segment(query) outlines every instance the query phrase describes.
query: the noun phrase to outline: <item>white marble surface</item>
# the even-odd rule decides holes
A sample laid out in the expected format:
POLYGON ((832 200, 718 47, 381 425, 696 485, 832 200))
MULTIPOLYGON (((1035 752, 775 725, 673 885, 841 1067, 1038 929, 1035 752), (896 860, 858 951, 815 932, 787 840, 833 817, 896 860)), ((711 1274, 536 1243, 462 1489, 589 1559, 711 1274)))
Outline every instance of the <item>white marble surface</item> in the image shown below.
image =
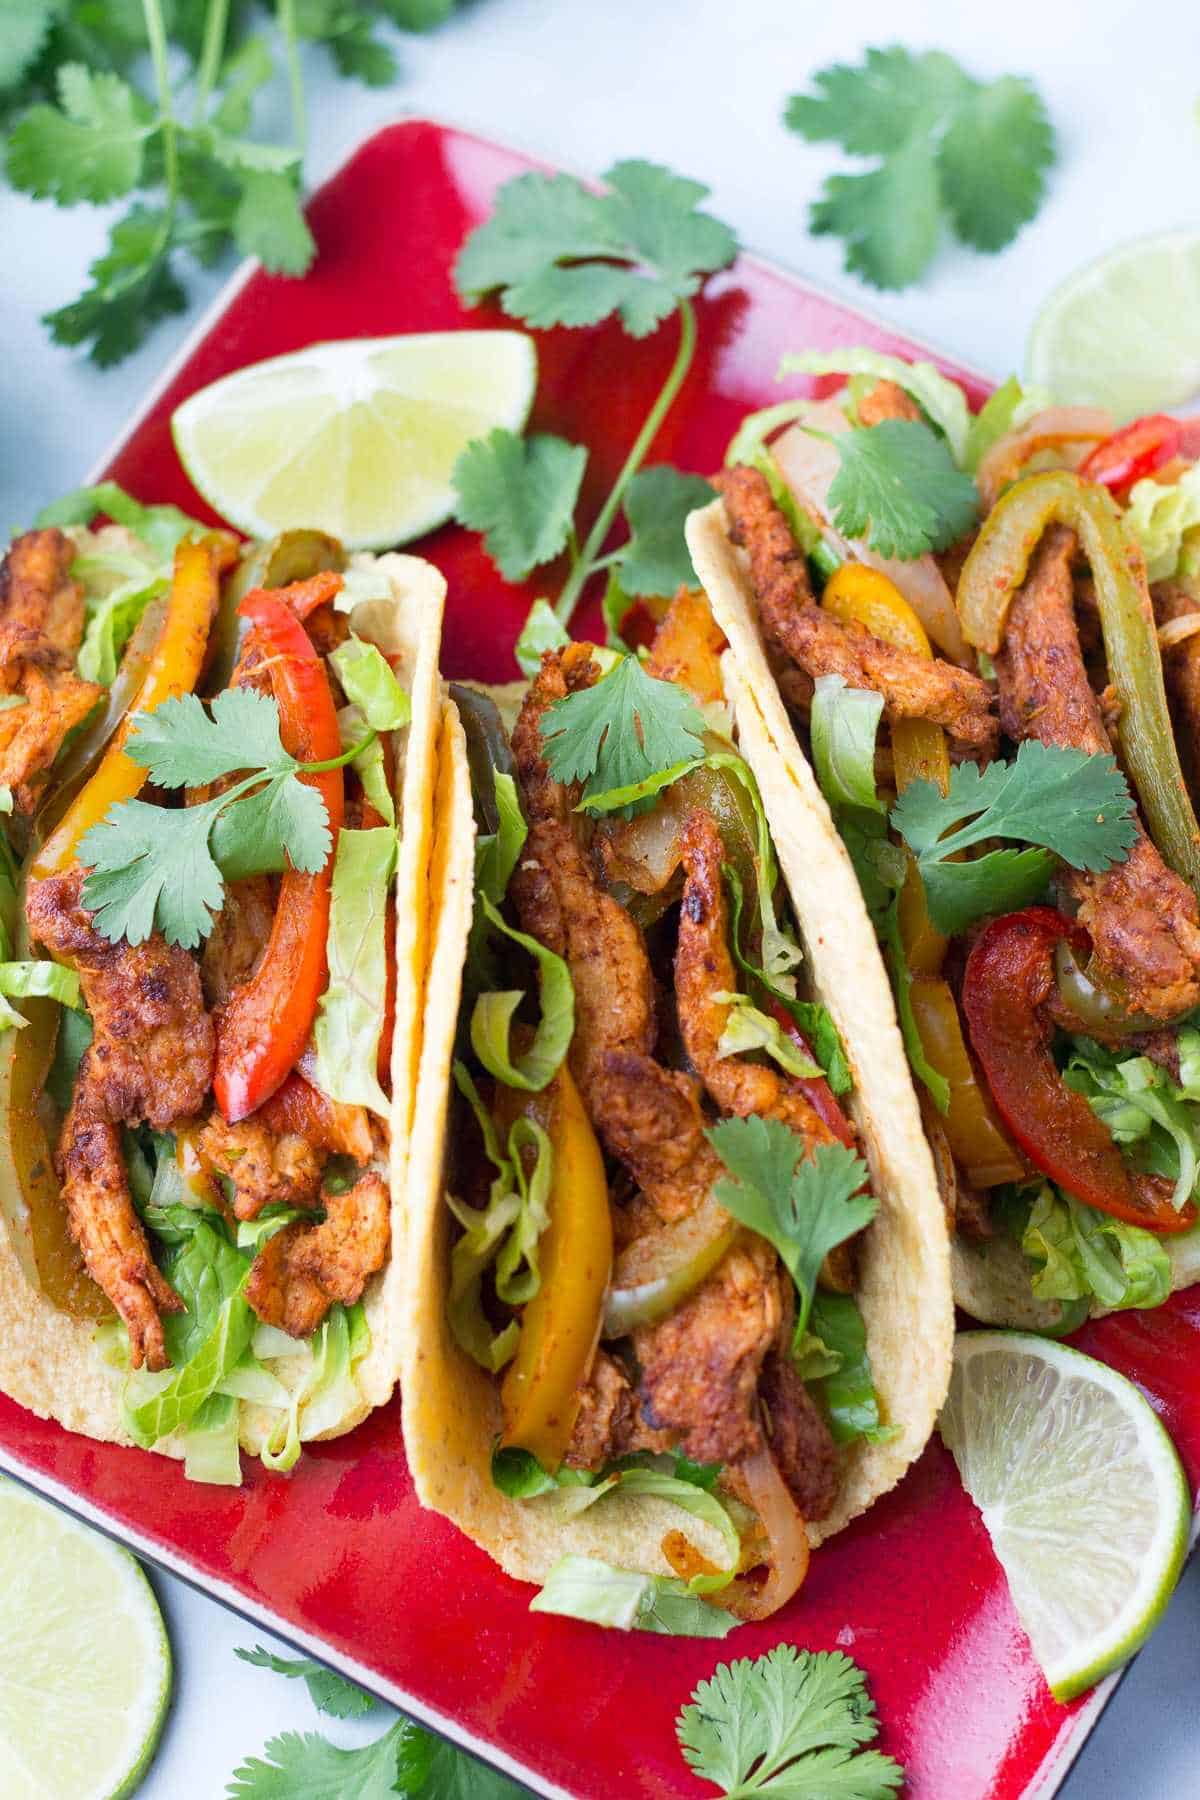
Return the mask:
MULTIPOLYGON (((308 58, 312 180, 320 179, 362 135, 403 111, 425 112, 478 128, 583 170, 599 171, 623 154, 653 156, 712 184, 714 210, 734 223, 746 243, 824 282, 998 377, 1020 361, 1026 331, 1041 298, 1069 270, 1119 240, 1194 221, 1200 137, 1195 110, 1199 29, 1192 0, 1095 0, 1085 9, 1056 0, 1009 0, 995 7, 949 0, 864 0, 823 8, 772 0, 473 0, 452 25, 431 39, 405 41, 398 85, 384 94, 330 80, 321 55, 308 58), (946 247, 921 288, 878 297, 841 274, 838 244, 805 236, 805 208, 836 154, 801 144, 778 124, 783 99, 821 66, 891 40, 952 51, 980 76, 1023 71, 1035 76, 1060 133, 1061 163, 1043 213, 1002 258, 983 259, 946 247)), ((90 208, 64 213, 1 192, 0 512, 6 525, 25 523, 39 505, 77 482, 109 442, 229 271, 188 277, 191 312, 162 326, 138 356, 105 374, 47 342, 37 315, 77 294, 106 218, 90 208)), ((208 1800, 221 1794, 230 1771, 274 1731, 315 1726, 304 1688, 235 1662, 232 1648, 262 1637, 173 1580, 156 1578, 177 1653, 176 1706, 142 1800, 208 1800)), ((1185 1581, 1153 1643, 1131 1672, 1067 1785, 1071 1800, 1136 1800, 1200 1792, 1194 1689, 1200 1637, 1200 1564, 1185 1581)), ((332 1728, 343 1742, 379 1727, 332 1728)))

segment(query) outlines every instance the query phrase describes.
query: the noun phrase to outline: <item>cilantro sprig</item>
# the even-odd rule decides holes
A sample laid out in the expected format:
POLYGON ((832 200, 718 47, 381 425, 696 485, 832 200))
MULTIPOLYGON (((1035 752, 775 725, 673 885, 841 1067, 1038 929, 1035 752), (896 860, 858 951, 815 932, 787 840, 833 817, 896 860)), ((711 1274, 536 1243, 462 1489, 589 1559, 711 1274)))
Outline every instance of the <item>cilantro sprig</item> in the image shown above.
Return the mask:
POLYGON ((374 33, 382 19, 407 30, 428 30, 448 17, 456 0, 311 0, 302 5, 235 4, 222 0, 187 6, 152 0, 136 5, 97 6, 94 0, 23 0, 5 9, 0 39, 0 116, 19 114, 8 141, 7 170, 14 187, 61 205, 133 200, 110 230, 108 248, 90 267, 90 285, 78 299, 46 315, 52 337, 66 345, 84 344, 100 366, 115 363, 142 343, 157 321, 188 304, 178 268, 185 253, 208 265, 233 245, 277 273, 302 274, 316 249, 300 205, 300 175, 305 143, 305 103, 299 47, 301 40, 325 45, 342 74, 385 86, 397 73, 393 53, 374 33), (250 135, 255 98, 283 65, 292 102, 290 142, 275 143, 250 135), (141 86, 148 53, 150 85, 141 86))
MULTIPOLYGON (((688 512, 713 496, 707 483, 668 467, 641 468, 694 360, 697 327, 692 301, 707 276, 731 263, 738 247, 730 229, 700 209, 707 188, 647 161, 624 161, 607 171, 605 192, 596 193, 572 177, 528 174, 502 187, 492 216, 468 236, 454 269, 458 292, 471 302, 497 292, 503 311, 536 328, 588 326, 616 315, 631 337, 644 337, 675 313, 680 338, 672 367, 582 545, 574 520, 587 457, 583 448, 546 434, 526 440, 501 429, 467 448, 455 469, 459 521, 486 534, 489 552, 507 579, 519 580, 567 550, 571 565, 553 610, 565 628, 590 576, 607 567, 619 578, 624 595, 668 593, 693 576, 681 526, 688 512), (624 504, 630 541, 605 555, 602 549, 624 504)), ((535 666, 531 642, 526 661, 535 666)))
POLYGON ((831 175, 810 212, 811 230, 843 239, 846 268, 878 288, 902 288, 918 280, 933 258, 945 229, 976 250, 994 253, 1008 244, 1039 210, 1056 153, 1054 133, 1041 99, 1029 80, 1009 75, 985 84, 971 77, 952 56, 937 51, 920 54, 897 45, 868 49, 861 65, 834 64, 816 73, 813 91, 790 97, 784 123, 809 142, 834 142, 852 156, 876 159, 865 173, 831 175))
POLYGON ((899 1790, 905 1775, 900 1765, 878 1750, 865 1748, 878 1734, 878 1723, 863 1671, 841 1652, 810 1652, 782 1643, 762 1657, 718 1665, 711 1679, 700 1683, 678 1717, 676 1729, 683 1755, 694 1772, 733 1800, 761 1794, 794 1800, 823 1800, 834 1792, 845 1800, 884 1800, 899 1790))
POLYGON ((245 1663, 270 1670, 289 1679, 303 1679, 313 1702, 318 1711, 339 1719, 363 1718, 378 1705, 374 1697, 335 1671, 309 1658, 283 1658, 257 1646, 252 1650, 236 1647, 234 1654, 245 1663))
POLYGON ((932 550, 945 550, 976 523, 980 499, 973 477, 957 468, 946 441, 921 421, 888 420, 872 427, 858 427, 827 439, 837 450, 841 465, 830 486, 829 499, 835 527, 848 538, 867 538, 870 548, 885 557, 912 560, 932 550))
POLYGON ((803 1144, 782 1121, 757 1117, 724 1119, 705 1133, 733 1179, 723 1178, 714 1185, 715 1197, 734 1217, 770 1242, 793 1277, 797 1292, 795 1339, 799 1343, 806 1328, 820 1268, 825 1256, 872 1221, 879 1202, 864 1190, 869 1175, 861 1157, 841 1143, 818 1144, 810 1158, 803 1155, 803 1144))
POLYGON ((226 880, 290 865, 311 874, 323 868, 333 845, 325 804, 318 790, 298 778, 351 763, 374 738, 374 732, 330 761, 304 765, 283 748, 276 700, 247 688, 230 688, 217 695, 209 712, 194 694, 168 700, 152 713, 135 715, 125 752, 162 788, 200 787, 240 772, 242 777, 228 790, 196 805, 170 809, 135 799, 120 802, 80 840, 79 859, 90 870, 82 894, 100 932, 112 942, 142 943, 156 928, 171 943, 192 949, 211 932, 215 913, 221 908, 226 880))
MULTIPOLYGON (((542 721, 543 753, 552 776, 563 783, 585 782, 581 804, 585 807, 598 796, 615 803, 625 790, 642 789, 655 776, 663 775, 662 786, 704 755, 704 719, 686 692, 676 684, 649 676, 635 656, 622 656, 611 672, 592 686, 569 694, 549 707, 542 721)), ((623 807, 623 816, 629 816, 630 806, 623 807)))
POLYGON ((1077 869, 1101 871, 1126 858, 1137 837, 1135 801, 1112 755, 1094 755, 1029 739, 1021 744, 1013 763, 995 761, 982 770, 971 762, 954 767, 946 795, 933 783, 918 780, 904 790, 890 818, 916 857, 932 919, 939 930, 953 935, 984 914, 1005 912, 1025 905, 1043 893, 1057 857, 1077 869), (951 861, 955 854, 983 840, 1016 839, 1026 848, 996 848, 973 860, 951 861))

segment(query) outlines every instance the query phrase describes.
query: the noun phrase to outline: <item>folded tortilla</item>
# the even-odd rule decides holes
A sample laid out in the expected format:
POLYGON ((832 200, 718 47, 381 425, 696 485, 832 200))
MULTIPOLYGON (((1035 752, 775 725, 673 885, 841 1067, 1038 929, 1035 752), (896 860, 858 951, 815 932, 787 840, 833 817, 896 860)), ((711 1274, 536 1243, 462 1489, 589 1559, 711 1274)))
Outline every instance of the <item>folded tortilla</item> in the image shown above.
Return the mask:
MULTIPOLYGON (((751 669, 729 652, 722 663, 741 750, 757 778, 803 943, 814 998, 828 1006, 842 1036, 855 1084, 850 1103, 880 1205, 860 1243, 858 1296, 882 1415, 896 1434, 885 1443, 857 1443, 843 1453, 842 1482, 833 1512, 807 1526, 813 1546, 834 1534, 895 1485, 926 1444, 949 1384, 954 1326, 947 1229, 930 1155, 904 1060, 890 992, 849 859, 804 759, 779 750, 757 701, 751 669)), ((450 1519, 517 1578, 541 1582, 565 1553, 591 1555, 620 1568, 671 1575, 660 1547, 665 1533, 679 1526, 679 1511, 659 1501, 613 1493, 576 1518, 563 1520, 552 1497, 512 1500, 495 1488, 490 1473, 492 1447, 502 1425, 497 1383, 458 1348, 448 1318, 451 1213, 444 1199, 443 1164, 461 981, 472 911, 474 826, 465 741, 449 701, 439 779, 432 907, 434 929, 425 1030, 409 1168, 409 1207, 402 1371, 405 1441, 418 1498, 450 1519)), ((743 604, 724 530, 718 520, 689 540, 697 573, 732 644, 728 614, 743 604)), ((691 1519, 687 1534, 702 1552, 719 1559, 720 1547, 691 1519)))
MULTIPOLYGON (((390 1128, 391 1256, 370 1283, 362 1301, 371 1336, 370 1349, 354 1369, 360 1403, 321 1436, 340 1436, 390 1397, 398 1377, 401 1353, 400 1305, 404 1256, 404 1196, 424 1005, 424 985, 430 938, 428 874, 433 840, 433 795, 441 708, 438 661, 446 582, 436 567, 414 556, 353 557, 348 566, 383 574, 393 595, 361 602, 351 613, 352 629, 394 658, 395 675, 410 696, 411 723, 395 735, 398 832, 395 921, 397 987, 391 1059, 392 1101, 390 1128)), ((8 1143, 0 1136, 0 1390, 34 1413, 99 1440, 131 1443, 121 1419, 122 1372, 108 1366, 95 1346, 95 1324, 61 1313, 34 1284, 28 1222, 8 1143)), ((243 1403, 239 1417, 242 1448, 259 1453, 279 1415, 243 1403)), ((0 1043, 0 1111, 6 1098, 11 1062, 0 1043)), ((153 1447, 157 1452, 180 1458, 184 1448, 177 1438, 165 1438, 153 1447)))

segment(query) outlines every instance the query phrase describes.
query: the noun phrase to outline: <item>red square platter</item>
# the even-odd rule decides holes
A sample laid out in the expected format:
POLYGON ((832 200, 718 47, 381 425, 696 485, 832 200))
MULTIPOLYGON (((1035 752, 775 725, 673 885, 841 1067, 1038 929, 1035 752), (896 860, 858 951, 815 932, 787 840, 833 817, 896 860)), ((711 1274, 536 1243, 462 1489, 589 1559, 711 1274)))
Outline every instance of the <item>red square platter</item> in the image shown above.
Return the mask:
MULTIPOLYGON (((936 1438, 900 1487, 816 1556, 803 1593, 769 1624, 744 1627, 725 1644, 611 1632, 527 1611, 530 1593, 413 1497, 396 1400, 345 1439, 310 1448, 289 1478, 250 1465, 240 1491, 189 1484, 175 1463, 68 1434, 0 1397, 0 1465, 216 1597, 289 1638, 543 1793, 591 1800, 712 1794, 686 1770, 672 1732, 677 1709, 720 1659, 758 1654, 783 1638, 812 1649, 842 1647, 867 1670, 882 1722, 881 1746, 905 1763, 911 1795, 932 1800, 1005 1800, 1053 1794, 1114 1683, 1065 1708, 1053 1702, 1035 1665, 980 1519, 936 1438)), ((321 255, 305 280, 284 280, 252 267, 237 276, 102 468, 145 500, 169 500, 206 515, 173 453, 169 417, 183 397, 234 368, 324 339, 507 324, 497 310, 466 314, 452 290, 451 263, 465 232, 488 212, 496 186, 532 165, 520 154, 436 122, 409 120, 379 132, 314 196, 309 213, 321 255)), ((710 472, 744 412, 780 397, 773 377, 784 350, 865 343, 907 355, 919 348, 881 323, 749 256, 708 284, 699 306, 699 354, 650 458, 710 472)), ((615 327, 539 335, 540 382, 533 425, 591 446, 585 505, 608 488, 675 351, 671 323, 636 345, 615 327)), ((1172 1431, 1195 1489, 1200 1468, 1200 1288, 1153 1312, 1125 1314, 1085 1328, 1078 1342, 1138 1382, 1172 1431)), ((442 567, 450 581, 442 666, 448 675, 503 680, 516 675, 510 648, 535 590, 503 584, 475 539, 450 526, 417 547, 442 567)), ((980 378, 947 364, 978 403, 987 388, 980 378)))

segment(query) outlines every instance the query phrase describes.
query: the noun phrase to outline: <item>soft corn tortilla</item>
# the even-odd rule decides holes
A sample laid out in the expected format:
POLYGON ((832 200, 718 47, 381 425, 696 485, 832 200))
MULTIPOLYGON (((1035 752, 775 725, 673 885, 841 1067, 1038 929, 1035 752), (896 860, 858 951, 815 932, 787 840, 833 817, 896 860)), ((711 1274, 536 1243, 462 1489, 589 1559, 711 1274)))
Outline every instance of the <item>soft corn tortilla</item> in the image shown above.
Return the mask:
MULTIPOLYGON (((859 1293, 880 1406, 897 1435, 885 1444, 856 1446, 846 1456, 838 1502, 829 1516, 808 1526, 814 1546, 840 1529, 896 1483, 930 1436, 949 1382, 953 1334, 948 1237, 930 1155, 903 1057, 890 991, 851 866, 813 778, 793 745, 792 758, 777 747, 754 696, 754 668, 728 653, 723 667, 743 753, 756 773, 802 936, 815 995, 830 1008, 843 1038, 855 1081, 854 1108, 880 1209, 862 1244, 859 1293)), ((455 1344, 448 1321, 450 1213, 443 1200, 443 1159, 461 976, 473 899, 473 822, 462 730, 449 707, 448 746, 440 764, 433 911, 435 923, 424 1047, 411 1152, 405 1348, 401 1377, 409 1464, 421 1502, 447 1515, 515 1577, 541 1582, 561 1555, 577 1551, 635 1571, 671 1573, 660 1549, 663 1535, 680 1524, 678 1509, 614 1493, 574 1520, 557 1518, 552 1496, 532 1501, 509 1500, 491 1482, 489 1457, 501 1423, 497 1384, 455 1344)), ((731 617, 745 611, 738 572, 719 520, 700 514, 701 530, 689 538, 694 562, 731 643, 737 643, 731 617)), ((691 1519, 686 1532, 703 1550, 703 1535, 691 1519)))
MULTIPOLYGON (((370 1283, 363 1301, 372 1345, 355 1372, 361 1403, 324 1436, 340 1436, 389 1398, 398 1377, 401 1352, 400 1308, 404 1251, 404 1198, 424 1005, 424 978, 430 937, 428 872, 433 840, 433 796, 441 705, 437 664, 446 584, 438 569, 414 556, 353 557, 350 567, 377 570, 389 583, 393 596, 361 602, 351 614, 352 629, 394 657, 397 677, 411 698, 411 721, 397 737, 396 787, 399 831, 395 909, 397 992, 391 1062, 392 1094, 390 1125, 391 1254, 387 1265, 370 1283)), ((57 1311, 32 1282, 27 1223, 8 1145, 0 1138, 0 1390, 37 1415, 99 1440, 130 1443, 121 1421, 122 1373, 106 1364, 94 1346, 94 1326, 57 1311)), ((240 1415, 241 1445, 252 1454, 258 1454, 277 1415, 243 1404, 240 1415)), ((177 1458, 184 1453, 179 1440, 165 1438, 154 1450, 177 1458)))

